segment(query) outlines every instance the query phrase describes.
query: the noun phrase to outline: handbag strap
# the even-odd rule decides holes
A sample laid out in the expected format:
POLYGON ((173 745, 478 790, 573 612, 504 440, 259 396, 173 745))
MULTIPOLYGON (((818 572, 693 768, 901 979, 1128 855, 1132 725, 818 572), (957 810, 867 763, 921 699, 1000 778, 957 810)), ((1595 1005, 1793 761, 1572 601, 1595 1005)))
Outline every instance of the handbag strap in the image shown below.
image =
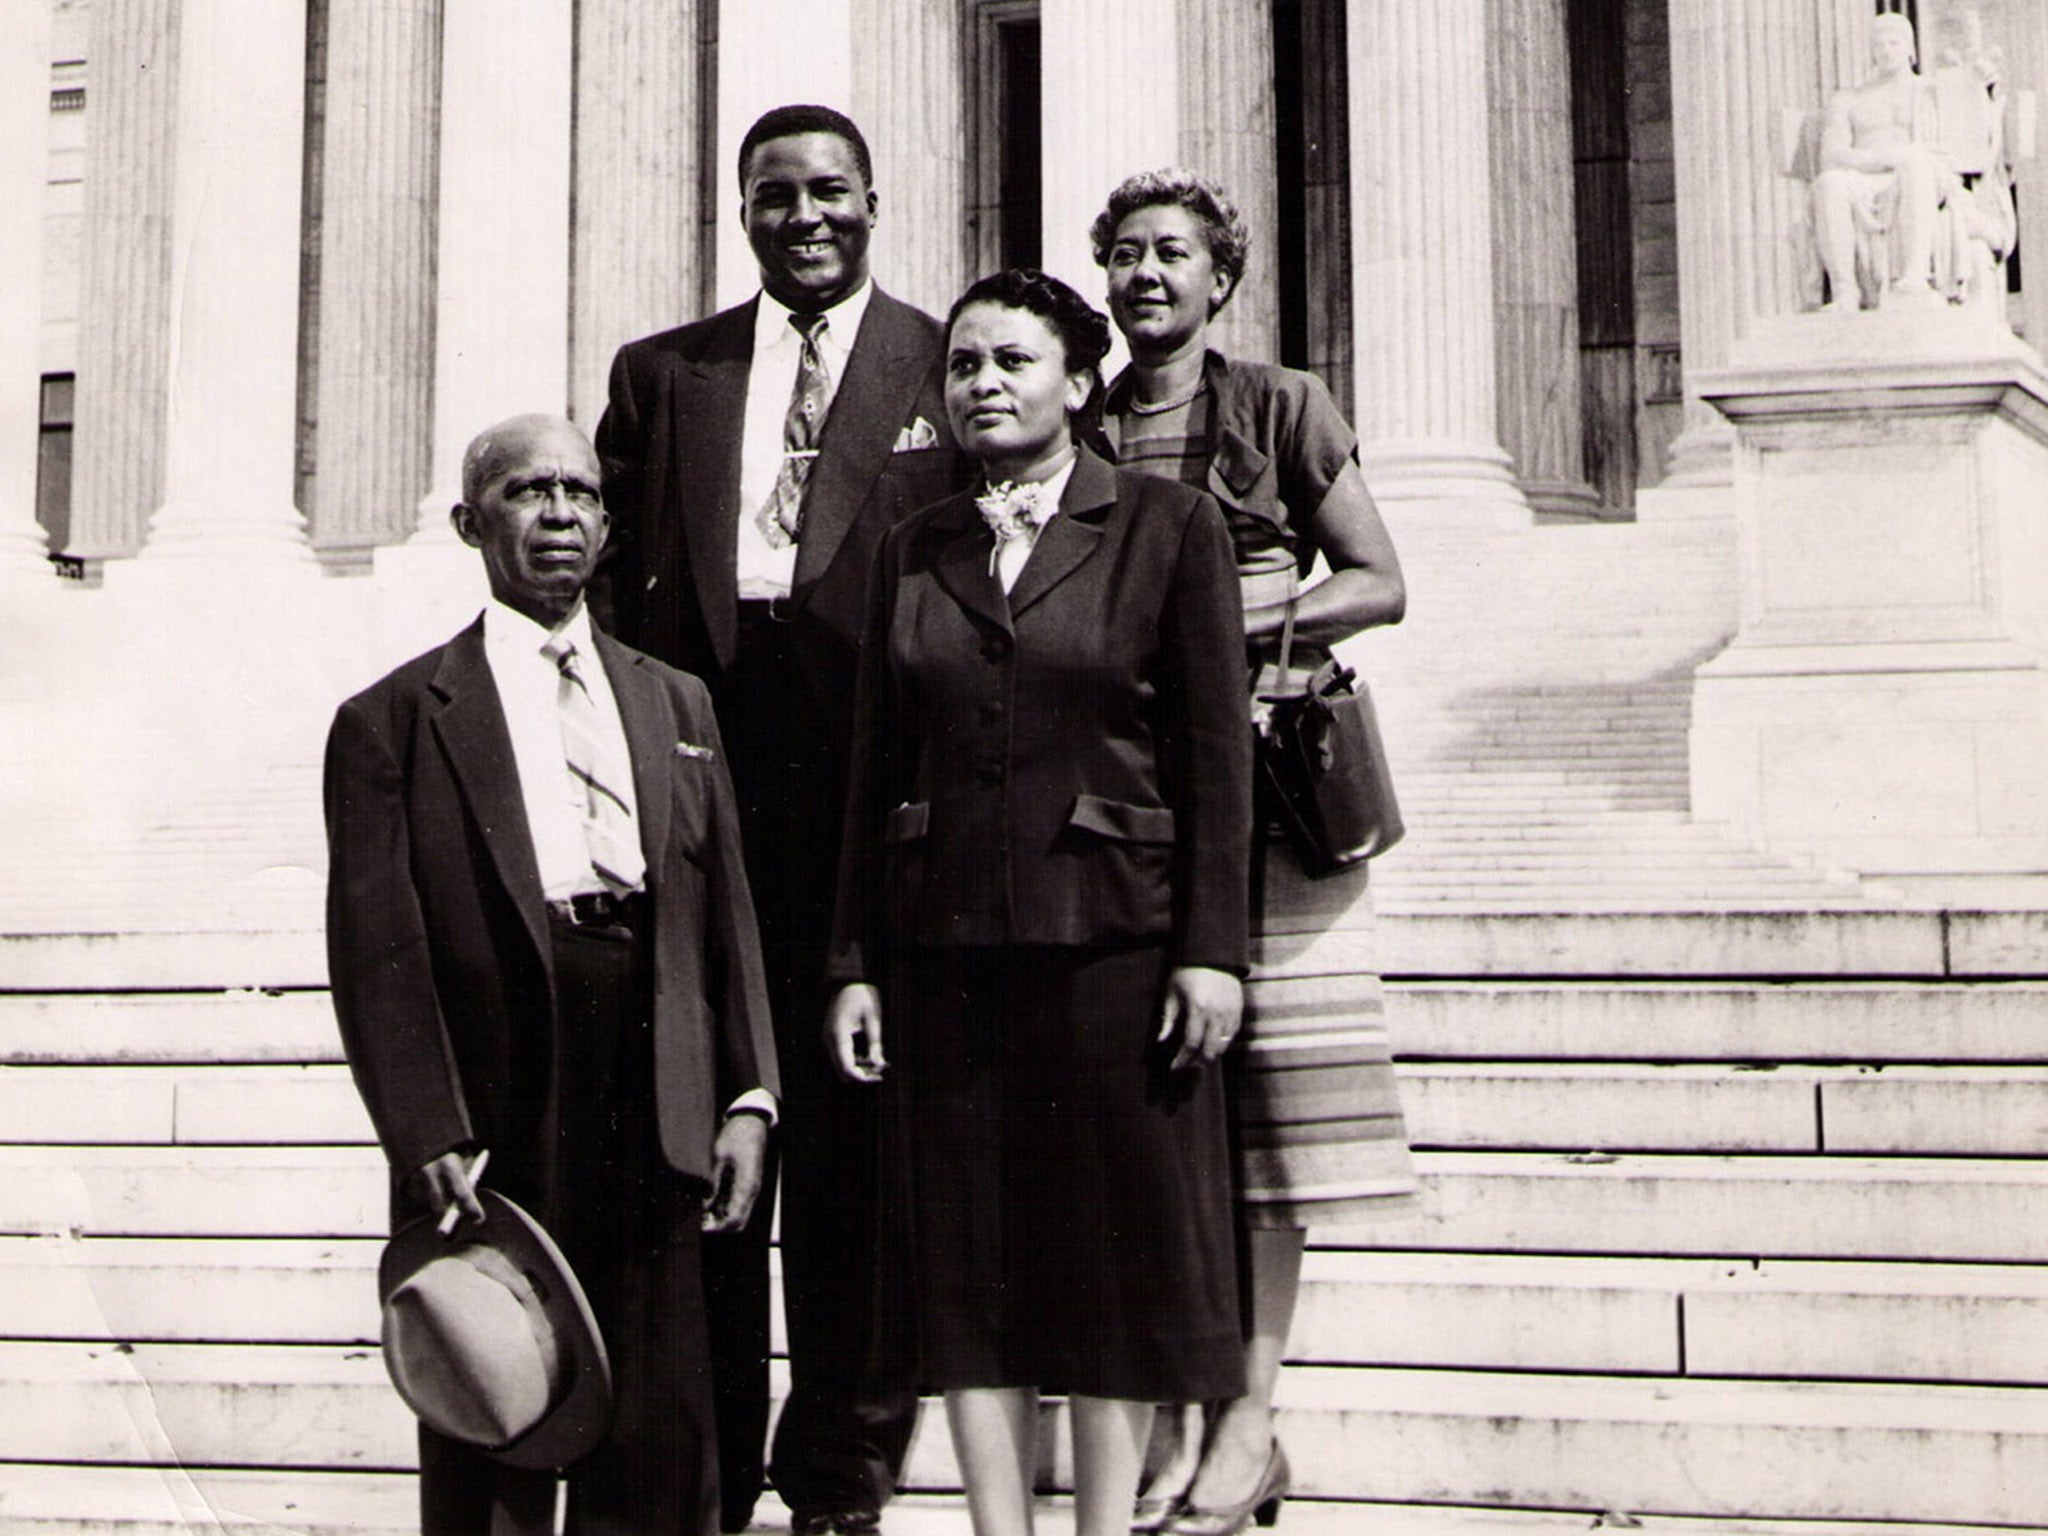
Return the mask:
POLYGON ((1289 590, 1284 611, 1280 645, 1277 661, 1277 687, 1284 692, 1289 686, 1291 678, 1291 657, 1293 645, 1299 589, 1299 569, 1290 561, 1289 568, 1289 590))

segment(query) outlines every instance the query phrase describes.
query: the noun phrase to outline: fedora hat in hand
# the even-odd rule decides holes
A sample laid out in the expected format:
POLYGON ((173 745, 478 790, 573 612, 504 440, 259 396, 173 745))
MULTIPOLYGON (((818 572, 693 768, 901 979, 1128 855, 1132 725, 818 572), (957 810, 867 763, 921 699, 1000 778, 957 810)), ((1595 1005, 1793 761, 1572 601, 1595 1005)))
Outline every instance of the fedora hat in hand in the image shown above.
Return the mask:
POLYGON ((582 1288, 556 1245, 528 1213, 494 1190, 477 1191, 486 1216, 443 1237, 432 1216, 409 1223, 387 1243, 379 1265, 383 1353, 387 1370, 401 1397, 428 1427, 519 1468, 559 1471, 591 1449, 609 1428, 611 1376, 604 1344, 582 1288))

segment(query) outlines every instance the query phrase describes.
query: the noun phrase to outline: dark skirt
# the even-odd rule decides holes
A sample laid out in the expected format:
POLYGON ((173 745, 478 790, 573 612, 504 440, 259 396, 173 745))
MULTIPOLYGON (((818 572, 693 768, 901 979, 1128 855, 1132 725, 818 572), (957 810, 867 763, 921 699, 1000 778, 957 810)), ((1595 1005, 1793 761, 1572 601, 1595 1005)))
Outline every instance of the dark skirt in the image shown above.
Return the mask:
POLYGON ((1108 951, 1053 948, 908 950, 893 956, 884 988, 884 1038, 889 1065, 881 1142, 885 1195, 883 1262, 879 1265, 884 1364, 925 1390, 1032 1385, 1048 1392, 1158 1401, 1234 1397, 1244 1386, 1224 1096, 1218 1070, 1169 1071, 1170 1050, 1155 1041, 1168 959, 1160 946, 1108 951))

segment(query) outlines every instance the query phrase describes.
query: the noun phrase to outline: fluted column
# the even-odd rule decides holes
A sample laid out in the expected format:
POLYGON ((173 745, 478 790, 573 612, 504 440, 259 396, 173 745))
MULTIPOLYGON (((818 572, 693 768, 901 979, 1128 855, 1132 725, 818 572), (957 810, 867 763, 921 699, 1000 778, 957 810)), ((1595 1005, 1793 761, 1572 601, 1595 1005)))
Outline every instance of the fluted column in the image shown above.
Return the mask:
POLYGON ((1269 0, 1181 0, 1179 162, 1220 181, 1229 189, 1252 233, 1252 250, 1243 282, 1211 331, 1216 346, 1227 354, 1275 362, 1279 356, 1276 220, 1278 216, 1272 16, 1269 0))
POLYGON ((1497 404, 1500 442, 1514 462, 1517 479, 1531 505, 1544 512, 1588 516, 1598 511, 1599 498, 1585 481, 1582 434, 1571 93, 1564 0, 1488 0, 1487 80, 1490 120, 1497 404))
MULTIPOLYGON (((699 317, 706 285, 703 127, 705 110, 700 0, 670 0, 655 8, 630 0, 581 0, 576 11, 577 39, 571 377, 572 415, 593 432, 605 403, 609 363, 622 342, 699 317)), ((737 200, 728 179, 716 189, 729 203, 737 200)))
POLYGON ((428 434, 432 411, 435 143, 435 101, 439 88, 440 0, 344 0, 329 7, 317 371, 318 469, 312 519, 315 547, 339 564, 360 563, 374 547, 408 535, 430 476, 428 434))
MULTIPOLYGON (((737 151, 747 129, 766 110, 788 103, 819 104, 855 115, 852 65, 855 0, 717 0, 717 156, 710 179, 715 213, 715 302, 722 307, 745 299, 758 288, 758 273, 739 214, 737 151)), ((906 180, 919 174, 919 166, 876 164, 876 177, 906 180)))
POLYGON ((454 543, 447 512, 459 496, 462 454, 477 431, 514 414, 568 409, 570 201, 573 29, 573 0, 443 0, 431 488, 420 505, 417 541, 454 543))
POLYGON ((1354 313, 1358 419, 1367 481, 1382 504, 1411 504, 1431 521, 1507 525, 1528 522, 1529 512, 1497 436, 1484 0, 1349 0, 1346 23, 1349 64, 1354 313))
POLYGON ((1778 174, 1780 120, 1785 109, 1822 109, 1833 91, 1864 73, 1872 0, 1671 0, 1671 72, 1686 426, 1672 446, 1666 486, 1731 484, 1734 433, 1699 396, 1695 381, 1701 374, 1727 365, 1734 345, 1760 317, 1795 312, 1801 304, 1794 230, 1805 218, 1806 187, 1778 174))
POLYGON ((881 205, 871 256, 878 280, 900 297, 942 316, 969 278, 965 159, 968 141, 962 72, 962 7, 954 0, 863 0, 853 11, 852 113, 870 143, 881 205))
POLYGON ((9 40, 0 50, 0 141, 9 147, 0 161, 0 205, 15 211, 0 223, 0 292, 10 296, 0 307, 0 447, 0 583, 50 579, 45 537, 35 516, 40 424, 41 301, 50 102, 51 0, 0 0, 0 34, 9 40))
POLYGON ((150 513, 162 499, 169 357, 173 127, 179 59, 176 0, 96 0, 88 27, 93 83, 84 177, 84 260, 80 294, 71 519, 66 552, 92 563, 137 552, 150 513))
POLYGON ((1113 187, 1131 172, 1173 164, 1180 156, 1179 116, 1182 19, 1175 0, 1124 0, 1107 7, 1094 0, 1044 0, 1041 6, 1042 265, 1099 305, 1106 285, 1089 247, 1088 229, 1113 187))
POLYGON ((235 0, 180 0, 173 186, 171 291, 175 297, 171 338, 163 501, 150 521, 145 560, 205 562, 211 570, 314 568, 304 520, 294 505, 305 45, 305 13, 299 5, 242 6, 235 0))

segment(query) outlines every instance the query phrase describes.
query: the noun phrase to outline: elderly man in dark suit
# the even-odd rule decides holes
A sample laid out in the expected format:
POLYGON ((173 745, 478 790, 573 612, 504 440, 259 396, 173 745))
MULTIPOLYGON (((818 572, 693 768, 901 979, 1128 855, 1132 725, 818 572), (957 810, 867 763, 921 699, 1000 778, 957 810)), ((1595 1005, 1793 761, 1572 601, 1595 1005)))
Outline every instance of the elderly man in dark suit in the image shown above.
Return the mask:
MULTIPOLYGON (((470 444, 454 527, 484 558, 493 599, 477 622, 340 706, 328 742, 325 793, 331 860, 328 911, 329 968, 344 1046, 394 1174, 394 1222, 447 1209, 482 1219, 470 1178, 473 1154, 490 1151, 489 1182, 540 1217, 581 1277, 614 1363, 614 1415, 605 1439, 569 1472, 570 1528, 580 1533, 715 1532, 719 1501, 698 1234, 742 1228, 759 1194, 779 1084, 733 794, 704 685, 593 630, 582 596, 608 532, 596 455, 579 430, 557 417, 516 417, 470 444)), ((426 1534, 552 1530, 555 1480, 504 1465, 421 1426, 421 1527, 426 1534)))
MULTIPOLYGON (((776 1434, 772 1473, 800 1536, 872 1531, 899 1472, 917 1404, 908 1394, 871 1392, 864 1380, 872 1234, 871 1107, 834 1077, 820 1042, 823 973, 867 574, 882 533, 900 518, 958 488, 962 473, 942 405, 938 323, 880 291, 869 279, 867 248, 877 209, 867 145, 851 120, 824 107, 794 106, 770 111, 747 132, 738 155, 742 210, 763 288, 754 299, 702 321, 621 348, 597 439, 618 534, 602 585, 620 638, 707 678, 730 752, 787 1090, 781 1230, 793 1386, 776 1434)), ((759 1488, 767 1406, 767 1224, 765 1212, 746 1234, 707 1245, 728 1531, 745 1526, 759 1488)))

